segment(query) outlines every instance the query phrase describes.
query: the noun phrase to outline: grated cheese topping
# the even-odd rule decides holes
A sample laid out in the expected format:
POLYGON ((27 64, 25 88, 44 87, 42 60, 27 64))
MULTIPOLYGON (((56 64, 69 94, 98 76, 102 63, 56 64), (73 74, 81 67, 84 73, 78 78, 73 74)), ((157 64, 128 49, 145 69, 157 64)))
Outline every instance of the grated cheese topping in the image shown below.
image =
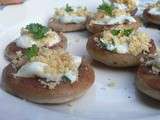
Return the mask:
POLYGON ((127 13, 125 9, 115 9, 112 11, 112 15, 115 16, 120 16, 124 15, 125 16, 129 16, 130 14, 128 12, 127 13))
POLYGON ((133 32, 131 32, 128 36, 123 34, 125 33, 123 31, 126 29, 115 28, 117 29, 113 29, 109 31, 106 31, 106 30, 102 33, 102 37, 98 41, 98 46, 100 46, 110 51, 118 53, 128 53, 133 55, 136 56, 145 51, 145 52, 149 52, 149 47, 151 46, 150 44, 150 40, 149 36, 145 33, 133 30, 133 32), (115 33, 113 35, 113 30, 120 30, 119 34, 114 35, 115 33))
POLYGON ((135 34, 130 37, 131 41, 129 45, 129 53, 131 53, 136 56, 137 55, 143 52, 143 51, 148 52, 149 52, 149 48, 151 47, 150 43, 150 39, 148 35, 146 33, 140 32, 136 32, 135 34))
POLYGON ((138 0, 113 0, 114 2, 126 4, 128 7, 130 11, 136 8, 138 3, 138 0))
POLYGON ((44 70, 47 72, 50 72, 58 75, 59 74, 65 74, 67 71, 74 70, 74 69, 76 65, 74 64, 72 55, 67 52, 64 51, 60 49, 58 50, 49 50, 46 48, 42 48, 44 49, 40 49, 38 54, 39 55, 31 59, 32 62, 37 61, 48 64, 50 66, 44 70))

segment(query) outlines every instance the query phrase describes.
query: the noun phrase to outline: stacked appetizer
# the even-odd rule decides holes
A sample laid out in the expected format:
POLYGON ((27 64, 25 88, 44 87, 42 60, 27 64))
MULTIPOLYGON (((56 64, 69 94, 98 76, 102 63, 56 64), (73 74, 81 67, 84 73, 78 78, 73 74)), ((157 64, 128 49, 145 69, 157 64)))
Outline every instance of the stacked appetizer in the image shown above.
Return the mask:
POLYGON ((95 33, 103 31, 105 29, 110 29, 116 27, 123 26, 127 28, 131 28, 138 29, 138 28, 140 25, 140 21, 132 16, 131 15, 129 11, 128 13, 128 9, 126 9, 125 5, 113 2, 109 3, 104 1, 103 2, 97 9, 97 13, 95 13, 94 17, 90 17, 88 18, 86 26, 89 32, 95 33))
POLYGON ((90 88, 94 81, 94 72, 89 64, 84 60, 80 57, 71 55, 71 54, 61 49, 53 50, 44 47, 40 48, 39 48, 35 45, 31 46, 33 47, 28 48, 25 54, 20 54, 18 55, 18 59, 14 59, 12 63, 7 66, 3 71, 3 78, 2 85, 4 89, 8 92, 12 94, 33 102, 38 103, 53 103, 55 104, 67 102, 71 100, 75 99, 81 96, 82 95, 90 88))
POLYGON ((149 96, 158 100, 160 100, 160 50, 157 54, 150 56, 149 57, 139 68, 137 73, 137 77, 136 84, 138 89, 142 92, 149 96))
POLYGON ((49 28, 40 24, 36 23, 32 23, 26 26, 26 27, 21 29, 21 36, 14 41, 9 44, 6 48, 5 52, 5 56, 10 60, 14 59, 15 58, 17 53, 22 52, 22 53, 28 48, 33 46, 31 45, 37 45, 39 47, 46 47, 50 49, 54 49, 61 48, 65 49, 67 45, 67 40, 63 33, 58 33, 49 29, 49 28))
POLYGON ((143 14, 144 19, 146 22, 160 25, 160 1, 158 0, 157 3, 148 5, 144 11, 143 14))
POLYGON ((74 31, 84 30, 86 28, 85 25, 87 20, 87 16, 91 13, 89 12, 88 12, 86 7, 75 7, 71 6, 68 4, 67 3, 65 7, 55 9, 55 13, 53 17, 49 20, 48 26, 54 30, 57 31, 67 32, 74 31))
POLYGON ((140 59, 141 57, 150 53, 154 53, 155 51, 155 46, 154 41, 150 39, 150 38, 147 34, 143 32, 139 32, 138 30, 122 28, 114 28, 116 29, 108 30, 104 30, 103 32, 99 33, 96 34, 90 37, 87 44, 87 49, 92 58, 94 59, 107 65, 107 66, 118 67, 125 67, 136 66, 140 64, 140 59))

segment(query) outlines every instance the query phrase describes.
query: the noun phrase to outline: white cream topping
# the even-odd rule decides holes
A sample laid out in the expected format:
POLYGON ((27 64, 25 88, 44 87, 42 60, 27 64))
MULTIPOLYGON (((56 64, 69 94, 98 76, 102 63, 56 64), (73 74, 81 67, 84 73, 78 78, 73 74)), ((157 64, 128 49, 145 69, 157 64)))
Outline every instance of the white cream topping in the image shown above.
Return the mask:
POLYGON ((22 48, 26 48, 24 49, 31 47, 33 47, 31 46, 36 44, 37 43, 33 40, 34 39, 27 35, 23 35, 21 36, 15 41, 17 46, 22 48))
POLYGON ((129 48, 128 50, 129 46, 127 43, 119 44, 107 44, 103 39, 102 37, 100 40, 103 44, 105 44, 106 49, 110 51, 112 51, 116 50, 116 53, 124 54, 129 52, 129 48))
POLYGON ((99 20, 97 20, 96 19, 95 24, 105 25, 109 25, 122 24, 128 22, 129 23, 136 22, 135 18, 131 16, 123 16, 109 17, 108 16, 103 18, 99 20))
POLYGON ((150 14, 155 15, 160 15, 160 8, 158 7, 154 7, 156 8, 151 8, 149 11, 150 14))
POLYGON ((122 4, 118 3, 113 3, 114 8, 121 9, 127 9, 128 7, 124 4, 120 3, 122 4))
POLYGON ((45 46, 50 47, 54 45, 55 44, 59 43, 60 42, 60 38, 58 34, 53 32, 52 32, 48 34, 50 35, 47 37, 42 38, 42 40, 35 40, 34 38, 27 34, 22 34, 15 42, 17 46, 25 49, 31 47, 33 46, 31 45, 37 45, 38 47, 41 41, 43 45, 41 46, 45 46))
POLYGON ((86 21, 86 17, 82 16, 60 16, 59 19, 60 22, 63 23, 77 23, 75 24, 81 23, 86 21))
POLYGON ((44 77, 44 68, 48 66, 47 64, 40 62, 30 62, 32 63, 28 63, 24 65, 20 68, 16 74, 16 76, 25 77, 34 77, 35 75, 40 77, 44 77))
POLYGON ((48 81, 57 81, 62 80, 60 79, 64 76, 68 78, 71 82, 72 83, 76 81, 78 76, 78 69, 81 64, 81 57, 75 56, 73 56, 74 61, 76 65, 75 71, 69 71, 63 75, 54 75, 50 73, 46 73, 45 68, 45 67, 49 67, 47 66, 49 65, 41 62, 34 62, 28 63, 22 66, 15 75, 15 76, 24 77, 29 78, 27 77, 32 77, 37 76, 43 78, 45 78, 47 82, 48 81))
POLYGON ((116 48, 117 53, 119 53, 123 54, 128 53, 128 49, 129 47, 127 43, 125 44, 117 45, 115 46, 116 48))

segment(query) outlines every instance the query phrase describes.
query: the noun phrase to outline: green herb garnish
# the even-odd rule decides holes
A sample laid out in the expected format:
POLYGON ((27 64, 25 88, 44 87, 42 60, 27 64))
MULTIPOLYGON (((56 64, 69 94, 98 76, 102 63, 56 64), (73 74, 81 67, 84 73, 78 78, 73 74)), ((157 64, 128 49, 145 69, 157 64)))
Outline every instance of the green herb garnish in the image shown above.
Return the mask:
POLYGON ((31 60, 31 58, 37 56, 38 54, 39 49, 36 45, 32 45, 32 47, 26 49, 24 55, 28 58, 26 59, 31 60))
POLYGON ((110 15, 111 16, 112 15, 113 7, 114 6, 110 5, 103 0, 101 1, 104 2, 100 5, 98 5, 100 6, 96 9, 101 10, 110 15))
POLYGON ((26 29, 31 33, 32 33, 34 38, 36 39, 40 39, 46 36, 46 34, 49 30, 48 27, 44 26, 40 25, 42 24, 34 23, 32 23, 28 25, 27 24, 26 29))
POLYGON ((124 29, 123 31, 123 35, 128 36, 133 32, 133 29, 124 29))
POLYGON ((65 9, 66 12, 72 12, 73 10, 74 9, 70 6, 69 5, 67 2, 65 9))
POLYGON ((114 30, 111 30, 112 35, 116 36, 120 34, 120 33, 125 36, 129 36, 133 31, 133 29, 129 29, 119 30, 112 29, 114 30))
POLYGON ((112 35, 117 36, 121 31, 122 30, 118 30, 112 29, 114 30, 111 30, 112 35))

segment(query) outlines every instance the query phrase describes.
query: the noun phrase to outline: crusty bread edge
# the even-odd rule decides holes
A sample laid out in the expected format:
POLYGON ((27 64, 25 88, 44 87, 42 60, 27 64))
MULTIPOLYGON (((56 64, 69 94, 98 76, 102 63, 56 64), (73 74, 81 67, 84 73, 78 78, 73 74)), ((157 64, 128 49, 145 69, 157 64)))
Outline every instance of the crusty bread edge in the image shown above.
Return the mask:
POLYGON ((22 82, 20 83, 19 84, 20 80, 16 81, 14 77, 9 73, 10 74, 6 74, 12 69, 6 69, 8 66, 3 70, 2 83, 2 88, 9 93, 19 97, 36 103, 53 104, 58 104, 65 103, 78 98, 87 92, 87 90, 91 87, 94 82, 95 78, 95 76, 94 72, 92 68, 87 62, 83 60, 81 67, 79 69, 79 77, 77 82, 72 84, 71 84, 67 82, 67 84, 63 83, 62 85, 60 82, 60 87, 58 84, 57 87, 53 90, 51 90, 47 88, 45 88, 41 85, 41 87, 37 89, 35 86, 39 87, 40 85, 39 81, 32 82, 28 82, 30 83, 34 83, 33 84, 34 85, 28 84, 32 87, 26 87, 27 89, 24 89, 23 85, 24 86, 26 85, 24 81, 28 79, 26 79, 22 82), (28 88, 34 88, 34 92, 33 93, 29 93, 28 88), (40 91, 44 92, 40 95, 36 96, 33 96, 37 94, 37 93, 41 93, 40 91), (72 91, 68 91, 67 95, 65 94, 67 89, 72 91), (17 89, 13 89, 17 87, 19 86, 21 87, 17 89), (63 88, 64 92, 58 90, 62 90, 60 89, 63 88), (15 80, 14 82, 10 80, 15 80), (35 82, 37 83, 35 84, 34 84, 35 82), (36 85, 38 84, 38 86, 36 85))
POLYGON ((158 91, 150 87, 145 83, 143 79, 142 79, 137 76, 136 80, 135 84, 136 82, 136 86, 139 91, 155 99, 160 100, 160 91, 158 91))
POLYGON ((81 31, 86 29, 86 25, 85 24, 87 23, 81 23, 75 24, 71 23, 69 24, 61 23, 57 20, 53 18, 50 18, 48 23, 48 27, 54 30, 54 31, 61 32, 68 32, 81 31))

